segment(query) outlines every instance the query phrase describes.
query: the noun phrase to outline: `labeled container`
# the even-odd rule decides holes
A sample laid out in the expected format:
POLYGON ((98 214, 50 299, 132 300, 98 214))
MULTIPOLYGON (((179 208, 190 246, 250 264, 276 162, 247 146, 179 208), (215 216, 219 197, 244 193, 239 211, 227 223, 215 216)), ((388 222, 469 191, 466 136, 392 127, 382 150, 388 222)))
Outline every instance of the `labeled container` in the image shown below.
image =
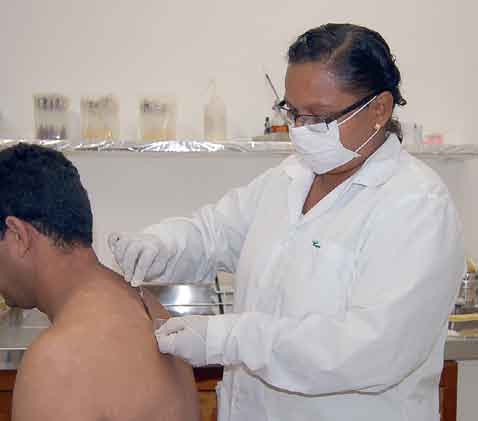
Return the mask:
POLYGON ((96 141, 113 140, 119 138, 119 103, 113 95, 105 95, 107 96, 89 97, 82 97, 80 104, 82 138, 90 141, 96 141))
POLYGON ((177 107, 176 100, 171 97, 156 97, 154 98, 142 98, 140 102, 139 111, 139 117, 140 139, 145 142, 168 140, 172 140, 176 138, 177 107))
POLYGON ((53 140, 68 139, 68 122, 69 100, 66 96, 55 94, 39 94, 33 96, 35 131, 35 138, 43 140, 53 140))

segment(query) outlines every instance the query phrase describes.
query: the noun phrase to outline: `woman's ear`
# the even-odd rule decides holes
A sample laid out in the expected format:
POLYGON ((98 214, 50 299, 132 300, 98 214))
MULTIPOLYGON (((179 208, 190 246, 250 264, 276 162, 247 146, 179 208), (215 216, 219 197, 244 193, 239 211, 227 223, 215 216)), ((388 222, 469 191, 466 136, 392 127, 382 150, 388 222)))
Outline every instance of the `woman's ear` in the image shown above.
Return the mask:
POLYGON ((18 257, 24 257, 31 247, 32 239, 31 225, 16 217, 12 216, 8 216, 5 220, 6 228, 5 238, 10 246, 12 251, 16 253, 18 257))
POLYGON ((393 111, 394 101, 393 97, 391 93, 386 91, 378 95, 371 105, 373 105, 372 109, 375 115, 375 123, 381 127, 385 126, 392 116, 393 111))

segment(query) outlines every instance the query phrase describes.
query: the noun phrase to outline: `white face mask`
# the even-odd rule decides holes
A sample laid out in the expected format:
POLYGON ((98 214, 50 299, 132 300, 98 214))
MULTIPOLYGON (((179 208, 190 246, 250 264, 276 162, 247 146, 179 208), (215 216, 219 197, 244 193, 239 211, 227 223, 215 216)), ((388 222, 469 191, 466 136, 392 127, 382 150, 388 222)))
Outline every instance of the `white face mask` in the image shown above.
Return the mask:
POLYGON ((374 100, 375 96, 356 111, 340 123, 334 121, 328 124, 324 123, 298 127, 291 127, 289 131, 290 137, 301 160, 316 174, 323 174, 349 162, 353 159, 361 156, 358 152, 370 142, 379 131, 380 127, 358 148, 354 151, 348 149, 344 147, 340 139, 340 135, 339 126, 345 123, 355 116, 374 100))

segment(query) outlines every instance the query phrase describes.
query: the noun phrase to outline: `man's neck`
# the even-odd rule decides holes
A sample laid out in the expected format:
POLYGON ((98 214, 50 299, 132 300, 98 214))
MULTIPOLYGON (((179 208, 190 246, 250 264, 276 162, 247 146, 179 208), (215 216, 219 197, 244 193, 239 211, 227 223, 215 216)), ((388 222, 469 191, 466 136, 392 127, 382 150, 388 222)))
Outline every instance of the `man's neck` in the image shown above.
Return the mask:
POLYGON ((74 295, 85 287, 89 281, 93 281, 107 270, 98 260, 94 252, 91 248, 84 248, 78 247, 67 252, 60 250, 51 250, 46 256, 42 256, 42 258, 38 265, 35 284, 38 309, 46 314, 52 323, 59 314, 63 308, 74 295))

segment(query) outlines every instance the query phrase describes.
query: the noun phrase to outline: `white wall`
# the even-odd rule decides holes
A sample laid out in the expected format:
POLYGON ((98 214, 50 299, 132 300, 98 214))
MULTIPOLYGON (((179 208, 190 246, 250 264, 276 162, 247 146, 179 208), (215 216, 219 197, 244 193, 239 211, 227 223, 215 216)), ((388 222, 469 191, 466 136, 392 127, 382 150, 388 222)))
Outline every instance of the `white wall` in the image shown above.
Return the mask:
POLYGON ((402 115, 405 120, 423 122, 426 132, 443 132, 449 143, 472 143, 472 105, 476 100, 477 89, 471 78, 477 68, 475 36, 471 29, 478 7, 474 1, 420 0, 385 1, 381 0, 306 0, 298 1, 262 0, 203 0, 199 1, 169 0, 86 0, 78 1, 56 0, 0 0, 0 137, 28 137, 33 135, 32 112, 32 93, 57 91, 70 96, 73 103, 73 134, 78 135, 79 97, 86 93, 116 93, 121 101, 122 138, 136 138, 138 96, 154 93, 175 93, 179 101, 179 137, 202 137, 202 107, 207 98, 205 93, 208 80, 215 75, 228 108, 229 136, 234 138, 260 134, 265 114, 269 114, 272 95, 264 81, 263 72, 267 69, 282 92, 287 46, 303 31, 329 21, 346 21, 366 25, 379 31, 388 41, 397 57, 404 78, 403 91, 409 103, 402 115))
POLYGON ((125 231, 136 232, 167 217, 176 216, 190 216, 194 210, 208 203, 214 203, 229 189, 246 184, 254 177, 271 166, 277 165, 285 157, 277 157, 262 155, 254 156, 239 154, 160 154, 104 153, 81 153, 67 154, 80 171, 82 181, 89 193, 94 215, 94 238, 95 248, 102 260, 108 265, 113 266, 113 260, 107 246, 106 237, 113 231, 125 231))

